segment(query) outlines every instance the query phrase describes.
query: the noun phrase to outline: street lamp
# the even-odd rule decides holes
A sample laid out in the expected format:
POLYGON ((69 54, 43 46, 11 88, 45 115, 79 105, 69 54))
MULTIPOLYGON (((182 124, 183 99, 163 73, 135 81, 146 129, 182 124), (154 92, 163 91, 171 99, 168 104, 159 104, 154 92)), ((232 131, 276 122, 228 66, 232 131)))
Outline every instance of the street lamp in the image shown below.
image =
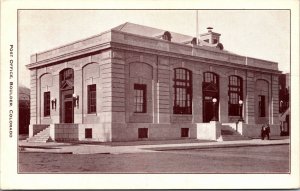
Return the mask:
POLYGON ((279 112, 282 113, 283 109, 282 110, 283 106, 283 101, 281 99, 279 107, 279 112))
POLYGON ((241 100, 239 100, 239 109, 240 113, 239 111, 240 115, 239 121, 243 121, 242 112, 243 101, 241 100))
POLYGON ((216 108, 217 98, 213 98, 212 100, 213 104, 213 116, 212 121, 217 121, 216 112, 216 108))
POLYGON ((55 109, 56 111, 56 98, 52 97, 51 98, 52 109, 55 109))
POLYGON ((75 102, 74 107, 77 106, 78 109, 79 105, 79 96, 74 93, 73 96, 73 102, 74 104, 75 102))

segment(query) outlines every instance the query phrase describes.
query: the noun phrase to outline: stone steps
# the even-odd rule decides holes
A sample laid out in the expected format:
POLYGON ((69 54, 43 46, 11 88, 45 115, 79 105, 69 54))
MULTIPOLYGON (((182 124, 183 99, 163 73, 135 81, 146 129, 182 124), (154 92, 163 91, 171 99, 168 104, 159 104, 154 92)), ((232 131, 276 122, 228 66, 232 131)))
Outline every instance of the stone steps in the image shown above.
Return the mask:
POLYGON ((27 137, 27 142, 31 142, 44 143, 49 142, 51 141, 50 134, 50 127, 47 128, 41 131, 32 137, 28 138, 27 137))
POLYGON ((236 131, 231 126, 227 125, 222 125, 221 128, 221 133, 222 141, 229 141, 246 140, 251 140, 251 139, 242 135, 236 131))

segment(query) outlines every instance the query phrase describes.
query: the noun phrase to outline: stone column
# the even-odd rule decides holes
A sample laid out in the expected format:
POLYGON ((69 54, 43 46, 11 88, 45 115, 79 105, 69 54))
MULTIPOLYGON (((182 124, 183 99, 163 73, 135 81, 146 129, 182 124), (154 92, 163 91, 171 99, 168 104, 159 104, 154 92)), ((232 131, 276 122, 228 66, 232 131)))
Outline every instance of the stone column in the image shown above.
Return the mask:
POLYGON ((255 102, 255 88, 254 73, 248 71, 246 74, 246 87, 245 106, 245 122, 248 124, 254 124, 255 122, 255 102))
POLYGON ((193 74, 193 123, 201 123, 202 121, 203 116, 202 113, 202 76, 199 71, 195 70, 193 74))
POLYGON ((228 77, 226 76, 220 76, 219 83, 220 83, 219 92, 219 121, 222 123, 227 123, 228 121, 228 103, 229 99, 228 92, 228 77))
POLYGON ((33 125, 38 123, 37 118, 37 71, 36 69, 32 69, 31 71, 30 69, 30 122, 29 133, 29 137, 32 137, 33 135, 33 125))
POLYGON ((79 97, 79 102, 78 106, 74 107, 74 123, 79 123, 79 124, 83 123, 83 115, 82 117, 83 108, 84 102, 85 104, 83 97, 83 93, 82 88, 83 90, 82 83, 83 85, 82 73, 82 69, 80 68, 75 68, 74 71, 74 94, 78 95, 79 97))
POLYGON ((101 64, 101 68, 100 72, 102 91, 102 101, 101 105, 102 109, 102 122, 125 123, 125 77, 124 72, 125 68, 124 65, 124 61, 120 58, 118 59, 116 54, 115 57, 116 59, 111 58, 112 51, 108 51, 103 54, 101 64))
POLYGON ((58 72, 54 74, 53 75, 53 84, 51 88, 51 98, 55 98, 56 100, 56 108, 54 109, 52 109, 52 103, 50 103, 51 107, 51 114, 52 122, 53 124, 58 123, 60 123, 60 117, 59 119, 60 111, 60 94, 59 96, 60 91, 60 87, 59 76, 58 72))
POLYGON ((166 58, 159 58, 158 61, 158 66, 157 71, 158 69, 157 78, 157 105, 158 113, 157 117, 158 119, 158 123, 170 123, 170 101, 173 101, 170 97, 170 77, 169 60, 166 58))
POLYGON ((272 81, 271 88, 271 112, 270 117, 271 115, 270 123, 273 124, 279 124, 279 91, 278 76, 276 75, 272 75, 272 78, 271 83, 272 81))

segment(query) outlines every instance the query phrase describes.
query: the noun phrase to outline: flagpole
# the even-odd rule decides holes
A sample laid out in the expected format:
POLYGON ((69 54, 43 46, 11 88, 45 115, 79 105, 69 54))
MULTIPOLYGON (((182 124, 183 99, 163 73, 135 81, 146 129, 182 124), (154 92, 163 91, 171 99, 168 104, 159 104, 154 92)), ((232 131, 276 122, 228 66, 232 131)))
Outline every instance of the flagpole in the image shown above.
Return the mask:
POLYGON ((196 33, 197 45, 198 43, 199 34, 198 27, 198 10, 196 10, 196 33))

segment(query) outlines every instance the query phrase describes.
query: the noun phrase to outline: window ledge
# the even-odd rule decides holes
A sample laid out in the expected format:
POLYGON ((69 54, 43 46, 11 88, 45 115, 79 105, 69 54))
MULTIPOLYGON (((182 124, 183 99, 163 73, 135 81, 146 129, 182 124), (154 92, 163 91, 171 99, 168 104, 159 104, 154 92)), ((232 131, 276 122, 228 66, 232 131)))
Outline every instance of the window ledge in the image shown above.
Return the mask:
POLYGON ((193 114, 171 114, 174 116, 193 116, 193 114))
POLYGON ((133 115, 138 116, 150 115, 147 113, 133 113, 133 115))
POLYGON ((85 115, 92 116, 97 116, 97 113, 88 113, 85 115))

